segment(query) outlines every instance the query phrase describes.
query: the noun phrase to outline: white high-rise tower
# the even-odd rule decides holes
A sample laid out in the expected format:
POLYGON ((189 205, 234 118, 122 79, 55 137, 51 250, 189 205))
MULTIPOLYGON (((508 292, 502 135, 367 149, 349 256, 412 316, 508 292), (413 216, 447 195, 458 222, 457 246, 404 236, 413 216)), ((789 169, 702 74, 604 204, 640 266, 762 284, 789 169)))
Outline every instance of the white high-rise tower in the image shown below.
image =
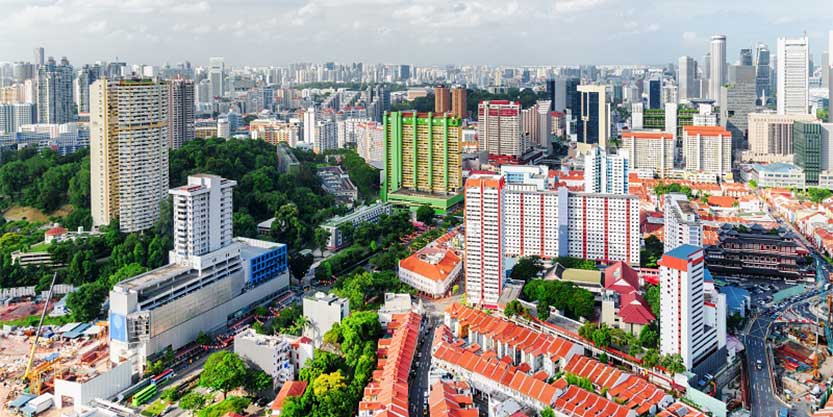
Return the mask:
POLYGON ((711 37, 710 46, 710 61, 709 98, 713 99, 717 105, 720 105, 720 89, 726 82, 727 78, 726 73, 726 39, 725 35, 715 35, 711 37))
POLYGON ((793 39, 779 38, 777 48, 777 108, 778 114, 807 114, 809 107, 809 46, 807 37, 793 39))

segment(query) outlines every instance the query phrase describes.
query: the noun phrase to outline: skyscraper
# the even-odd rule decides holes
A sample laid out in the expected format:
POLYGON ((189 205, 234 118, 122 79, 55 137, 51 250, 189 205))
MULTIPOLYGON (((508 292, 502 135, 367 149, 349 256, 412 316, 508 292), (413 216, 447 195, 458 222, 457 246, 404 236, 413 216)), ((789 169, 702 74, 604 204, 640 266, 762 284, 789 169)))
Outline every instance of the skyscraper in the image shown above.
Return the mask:
POLYGON ((192 80, 180 79, 174 79, 167 82, 168 117, 169 121, 168 132, 168 145, 170 149, 178 149, 187 142, 195 139, 194 100, 194 84, 192 80))
POLYGON ((35 47, 34 50, 33 62, 36 67, 37 67, 41 66, 45 64, 44 57, 44 48, 42 47, 35 47))
POLYGON ((37 87, 37 97, 38 119, 39 123, 61 124, 70 122, 74 119, 73 108, 73 69, 66 58, 62 58, 58 64, 51 56, 46 63, 38 67, 37 87))
POLYGON ((809 46, 807 37, 793 39, 779 38, 777 53, 778 58, 777 65, 777 108, 778 114, 807 114, 809 109, 809 46))
POLYGON ((751 48, 744 48, 740 50, 739 57, 739 65, 746 66, 753 66, 753 52, 751 48))
POLYGON ((729 72, 730 83, 721 87, 721 102, 723 103, 720 107, 720 122, 722 126, 732 133, 733 150, 746 149, 745 141, 748 124, 748 115, 756 111, 756 83, 755 70, 753 66, 738 66, 732 65, 729 72))
POLYGON ((462 121, 450 114, 439 115, 431 113, 403 112, 386 113, 383 119, 385 136, 384 145, 384 165, 380 195, 383 201, 404 205, 415 206, 426 204, 439 211, 445 211, 462 200, 462 121))
POLYGON ((208 174, 189 175, 187 185, 168 190, 173 197, 172 202, 174 239, 170 262, 175 263, 186 261, 191 257, 198 257, 231 245, 233 236, 232 208, 233 204, 232 194, 235 181, 208 174))
POLYGON ((546 87, 547 99, 550 100, 550 105, 549 110, 550 112, 555 111, 556 99, 556 93, 555 80, 550 78, 546 82, 546 87))
POLYGON ((434 112, 440 114, 446 113, 451 111, 451 99, 450 92, 448 86, 444 85, 438 85, 434 87, 434 99, 435 101, 434 112))
POLYGON ((118 218, 121 231, 126 233, 141 231, 152 227, 159 217, 161 201, 166 198, 168 187, 168 138, 167 89, 166 84, 149 80, 126 80, 116 81, 103 79, 95 82, 90 88, 91 108, 90 116, 91 168, 91 208, 94 227, 108 225, 114 219, 118 218))
POLYGON ((819 181, 819 174, 822 168, 822 139, 821 124, 814 122, 806 122, 796 121, 793 125, 793 156, 795 165, 799 166, 804 170, 805 178, 806 185, 818 185, 819 181))
POLYGON ((461 119, 465 119, 468 115, 467 106, 467 93, 466 88, 462 87, 455 87, 451 89, 451 100, 452 114, 456 117, 461 119))
POLYGON ((211 90, 211 97, 223 97, 225 93, 225 72, 224 57, 213 57, 209 59, 209 69, 208 78, 210 82, 211 90))
POLYGON ((478 119, 477 132, 479 149, 491 155, 502 155, 520 157, 527 150, 522 136, 521 115, 521 108, 520 103, 506 100, 481 101, 478 107, 478 119))
POLYGON ((648 109, 658 109, 662 108, 662 95, 661 80, 656 79, 647 81, 648 87, 648 109))
POLYGON ((677 193, 670 193, 663 196, 664 212, 664 249, 666 252, 685 244, 697 246, 702 246, 702 224, 697 213, 685 194, 677 193))
POLYGON ((584 172, 584 192, 591 193, 616 194, 628 194, 629 162, 625 152, 615 155, 610 155, 605 150, 595 146, 592 150, 585 155, 584 172))
POLYGON ((726 83, 726 37, 723 35, 715 35, 711 37, 710 46, 710 81, 709 85, 710 91, 710 98, 714 100, 717 105, 720 105, 720 88, 726 83))
POLYGON ((732 149, 732 138, 731 133, 721 127, 713 126, 683 126, 683 154, 685 165, 687 171, 714 175, 717 179, 731 173, 732 149))
POLYGON ((504 268, 504 234, 501 208, 504 202, 506 185, 504 177, 499 175, 485 175, 477 174, 467 180, 465 186, 465 235, 464 276, 466 285, 467 301, 473 304, 489 308, 496 307, 502 291, 504 268))
POLYGON ((686 100, 699 97, 699 93, 697 85, 697 62, 691 57, 687 56, 683 56, 678 59, 678 85, 679 83, 678 97, 680 101, 686 100))
POLYGON ((603 149, 607 147, 607 142, 610 136, 610 106, 607 100, 605 85, 581 85, 576 89, 580 95, 580 111, 577 115, 577 124, 578 142, 588 144, 597 144, 603 149))
POLYGON ((89 113, 90 109, 89 94, 90 85, 98 79, 100 75, 100 67, 97 65, 94 66, 84 65, 79 71, 77 76, 74 81, 74 94, 76 106, 78 113, 89 113))
MULTIPOLYGON (((770 52, 767 45, 759 43, 756 48, 754 59, 754 63, 756 74, 756 97, 759 98, 765 97, 768 101, 772 99, 770 57, 770 52)), ((767 103, 763 102, 759 104, 763 107, 765 107, 767 103)))

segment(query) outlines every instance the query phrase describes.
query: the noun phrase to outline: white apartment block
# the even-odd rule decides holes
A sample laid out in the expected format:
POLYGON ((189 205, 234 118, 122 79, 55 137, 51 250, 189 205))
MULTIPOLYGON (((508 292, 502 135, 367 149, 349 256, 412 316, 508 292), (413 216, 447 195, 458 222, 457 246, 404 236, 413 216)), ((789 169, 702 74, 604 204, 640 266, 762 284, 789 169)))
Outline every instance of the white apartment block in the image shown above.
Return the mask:
POLYGON ((495 308, 502 290, 504 269, 504 232, 502 208, 504 204, 506 183, 503 177, 498 175, 474 175, 467 180, 465 186, 464 212, 465 216, 465 248, 464 263, 467 299, 472 304, 495 308))
POLYGON ((616 155, 608 154, 606 150, 598 146, 594 146, 585 156, 584 165, 585 192, 612 194, 628 194, 628 189, 629 165, 628 156, 625 152, 616 155))
POLYGON ((664 196, 664 249, 666 252, 683 245, 702 246, 702 224, 696 212, 685 194, 671 193, 664 196))
POLYGON ((777 45, 777 91, 777 114, 807 114, 809 110, 809 45, 807 37, 793 39, 779 38, 777 45))
POLYGON ((185 260, 191 257, 200 256, 227 246, 232 243, 233 233, 232 227, 233 201, 233 187, 238 183, 215 175, 203 174, 188 176, 188 184, 169 191, 173 198, 172 208, 174 216, 174 247, 171 253, 171 261, 185 260))
POLYGON ((147 80, 98 80, 90 87, 91 207, 94 228, 105 225, 118 217, 121 232, 135 232, 151 228, 159 217, 161 201, 166 198, 168 187, 168 109, 166 84, 147 80))
POLYGON ((264 335, 258 334, 250 328, 235 336, 233 344, 234 352, 239 355, 245 360, 270 375, 273 379, 273 385, 279 385, 296 379, 299 371, 309 359, 313 359, 314 348, 311 339, 302 336, 276 335, 264 335))
POLYGON ((669 174, 674 168, 674 162, 675 142, 674 135, 670 133, 660 132, 631 131, 622 134, 622 147, 619 149, 627 151, 629 168, 636 171, 650 170, 656 175, 662 178, 669 174))
POLYGON ((355 133, 356 139, 356 149, 358 154, 369 164, 378 166, 384 158, 384 132, 382 124, 373 121, 362 122, 357 124, 355 133))
POLYGON ((338 139, 336 122, 329 120, 318 120, 313 129, 314 131, 313 151, 316 153, 323 153, 324 151, 338 149, 338 139))
POLYGON ((520 156, 527 150, 521 129, 521 107, 519 102, 513 102, 506 100, 482 101, 478 107, 478 118, 477 133, 479 149, 493 155, 501 155, 520 156))
POLYGON ((686 172, 699 172, 721 178, 727 174, 731 174, 732 152, 731 133, 721 127, 713 126, 684 126, 683 131, 683 154, 686 172))
POLYGON ((308 326, 305 326, 303 335, 313 340, 314 347, 319 347, 322 342, 324 334, 328 331, 337 323, 339 323, 350 314, 349 300, 320 292, 311 295, 305 296, 303 300, 303 314, 308 320, 308 326))
POLYGON ((568 190, 564 187, 553 191, 531 184, 507 184, 504 200, 505 206, 502 211, 504 230, 504 246, 503 253, 508 256, 538 256, 542 258, 554 258, 566 254, 566 232, 568 223, 567 212, 568 190))
POLYGON ((664 355, 680 354, 687 369, 698 363, 702 359, 719 348, 718 327, 710 326, 706 316, 705 294, 706 290, 704 285, 705 267, 704 253, 701 247, 689 245, 683 245, 665 253, 660 261, 660 290, 662 295, 660 299, 661 314, 660 329, 660 353, 664 355))
POLYGON ((640 259, 639 196, 589 193, 570 193, 568 200, 568 238, 568 256, 605 262, 622 261, 632 265, 639 265, 640 259))

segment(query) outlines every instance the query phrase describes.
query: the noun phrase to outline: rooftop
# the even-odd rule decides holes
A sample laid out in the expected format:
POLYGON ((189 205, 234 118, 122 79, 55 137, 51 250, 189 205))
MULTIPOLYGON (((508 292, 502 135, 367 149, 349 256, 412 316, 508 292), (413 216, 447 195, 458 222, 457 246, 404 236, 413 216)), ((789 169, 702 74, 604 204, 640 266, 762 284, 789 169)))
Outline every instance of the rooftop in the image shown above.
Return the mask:
POLYGON ((305 391, 308 384, 306 381, 286 381, 281 388, 271 405, 271 409, 276 411, 281 410, 286 399, 290 397, 300 397, 305 391))
POLYGON ((669 257, 687 261, 691 256, 699 251, 703 251, 701 247, 688 244, 684 244, 675 248, 670 251, 663 254, 663 257, 669 257))

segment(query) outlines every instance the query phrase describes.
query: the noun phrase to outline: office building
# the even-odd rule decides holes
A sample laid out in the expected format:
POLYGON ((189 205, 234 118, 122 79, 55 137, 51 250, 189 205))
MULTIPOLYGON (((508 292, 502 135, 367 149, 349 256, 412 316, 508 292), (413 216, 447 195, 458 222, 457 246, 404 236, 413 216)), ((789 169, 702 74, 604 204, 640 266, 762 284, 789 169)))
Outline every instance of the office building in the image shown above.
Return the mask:
POLYGON ((783 38, 778 38, 777 61, 777 114, 807 114, 809 110, 809 46, 807 37, 793 39, 783 38))
POLYGON ((749 113, 748 118, 748 130, 749 154, 743 159, 764 162, 788 161, 793 152, 793 123, 798 122, 812 122, 817 119, 812 115, 806 114, 791 114, 781 115, 773 113, 749 113))
POLYGON ((759 43, 756 47, 753 65, 754 64, 756 75, 756 98, 764 100, 758 104, 764 108, 769 100, 770 102, 773 98, 771 82, 770 53, 767 45, 759 43))
POLYGON ((662 100, 662 80, 646 80, 648 95, 647 103, 648 105, 648 109, 657 109, 661 108, 661 104, 667 102, 662 100))
POLYGON ((556 111, 555 107, 556 103, 556 83, 554 79, 551 78, 546 80, 546 99, 550 101, 550 105, 549 110, 551 112, 556 111))
MULTIPOLYGON (((667 249, 659 262, 660 268, 660 307, 662 320, 660 320, 660 354, 665 355, 678 354, 682 356, 686 369, 691 369, 720 348, 720 327, 707 325, 711 322, 719 322, 719 314, 709 320, 706 303, 705 278, 706 272, 703 248, 686 244, 670 250, 667 249)), ((724 301, 723 317, 725 321, 725 296, 721 294, 724 301)))
MULTIPOLYGON (((289 280, 285 245, 250 239, 232 239, 232 188, 236 182, 212 175, 197 175, 188 177, 188 184, 171 190, 174 199, 173 212, 174 248, 169 253, 170 264, 125 280, 115 285, 109 294, 110 352, 112 359, 124 359, 135 355, 142 359, 138 372, 143 373, 144 358, 154 356, 168 348, 176 350, 191 342, 202 332, 209 333, 222 329, 260 304, 268 302, 286 290, 289 280)), ((164 84, 158 84, 159 89, 164 91, 164 84)))
POLYGON ((755 91, 756 87, 753 67, 741 67, 733 66, 732 70, 737 70, 737 75, 733 83, 722 86, 720 91, 721 95, 720 118, 721 126, 730 132, 732 136, 733 150, 747 149, 746 141, 749 115, 757 110, 755 91))
POLYGON ((674 169, 674 160, 675 144, 674 135, 670 133, 660 132, 630 131, 622 134, 622 145, 620 150, 627 152, 629 170, 639 172, 652 172, 652 176, 664 177, 674 169))
POLYGON ((584 191, 590 193, 617 194, 628 194, 629 162, 626 153, 612 154, 608 154, 606 150, 595 146, 585 155, 584 164, 584 174, 585 182, 584 191))
POLYGON ((722 104, 720 101, 720 89, 726 82, 727 77, 726 62, 726 37, 723 35, 715 35, 711 37, 710 48, 709 94, 709 98, 713 99, 718 106, 722 104))
POLYGON ((666 252, 683 245, 702 246, 702 237, 703 231, 700 219, 693 206, 689 201, 685 194, 674 193, 670 193, 663 196, 664 212, 664 248, 666 252))
POLYGON ((568 109, 574 118, 579 114, 581 97, 577 89, 580 83, 580 79, 571 77, 569 78, 560 78, 555 80, 555 102, 554 107, 556 111, 565 113, 568 109))
POLYGON ((455 87, 451 89, 451 111, 454 116, 460 119, 464 119, 468 117, 467 102, 467 92, 466 88, 462 87, 455 87))
POLYGON ((795 122, 793 125, 793 156, 795 165, 803 169, 805 176, 806 184, 810 186, 818 185, 819 181, 819 175, 822 170, 822 134, 821 124, 816 122, 795 122))
POLYGON ((496 308, 503 287, 504 266, 504 250, 503 246, 504 234, 501 208, 504 204, 505 190, 506 186, 504 177, 497 175, 483 175, 479 174, 471 177, 466 181, 464 206, 465 239, 464 274, 467 299, 469 303, 489 308, 496 308))
POLYGON ((59 124, 67 123, 74 120, 73 101, 73 81, 74 75, 73 68, 65 57, 58 64, 51 56, 45 64, 38 67, 38 76, 36 81, 38 117, 38 123, 59 124))
POLYGON ((37 67, 41 66, 45 64, 44 55, 44 48, 42 47, 38 47, 34 48, 34 59, 33 64, 37 67))
POLYGON ((130 80, 114 81, 103 79, 95 82, 90 89, 91 105, 90 127, 91 161, 91 208, 94 228, 108 224, 118 217, 121 231, 127 233, 145 230, 153 226, 158 219, 161 201, 167 198, 168 180, 168 125, 167 88, 165 84, 149 80, 130 80))
POLYGON ((576 88, 580 96, 580 112, 575 112, 577 115, 577 139, 579 143, 592 144, 597 144, 602 148, 606 148, 610 135, 610 105, 607 101, 606 92, 606 87, 603 85, 581 85, 576 88))
POLYGON ((449 87, 444 85, 439 85, 434 87, 434 112, 439 114, 443 114, 451 111, 451 97, 449 87))
POLYGON ((169 122, 168 127, 168 145, 170 149, 178 149, 187 142, 195 139, 194 98, 194 85, 193 81, 184 79, 175 79, 167 81, 167 95, 168 117, 169 122))
POLYGON ((686 171, 697 172, 711 175, 720 178, 731 174, 732 154, 732 138, 731 133, 721 127, 713 126, 684 126, 683 131, 683 155, 686 171))
POLYGON ((350 314, 349 301, 350 300, 321 292, 317 292, 313 294, 305 296, 303 300, 303 313, 308 321, 308 325, 304 327, 303 335, 313 340, 314 347, 319 347, 322 343, 324 334, 332 328, 335 324, 340 323, 350 314))
POLYGON ((742 66, 753 66, 753 52, 751 48, 744 48, 739 51, 739 64, 742 66))
POLYGON ((226 89, 225 82, 225 66, 223 57, 210 57, 209 62, 208 77, 210 88, 210 96, 213 98, 217 98, 224 97, 226 89))
POLYGON ((522 131, 521 108, 520 103, 506 100, 494 100, 492 101, 482 101, 478 106, 478 116, 477 135, 480 150, 492 155, 511 156, 519 159, 527 149, 525 138, 522 131))
POLYGON ((697 83, 697 62, 691 57, 687 56, 683 56, 678 59, 678 97, 681 102, 693 98, 699 98, 699 93, 697 83))
POLYGON ((384 167, 380 194, 383 201, 410 206, 429 205, 436 210, 445 211, 462 200, 462 177, 461 120, 449 114, 437 115, 430 113, 404 112, 385 113, 384 122, 384 167))

